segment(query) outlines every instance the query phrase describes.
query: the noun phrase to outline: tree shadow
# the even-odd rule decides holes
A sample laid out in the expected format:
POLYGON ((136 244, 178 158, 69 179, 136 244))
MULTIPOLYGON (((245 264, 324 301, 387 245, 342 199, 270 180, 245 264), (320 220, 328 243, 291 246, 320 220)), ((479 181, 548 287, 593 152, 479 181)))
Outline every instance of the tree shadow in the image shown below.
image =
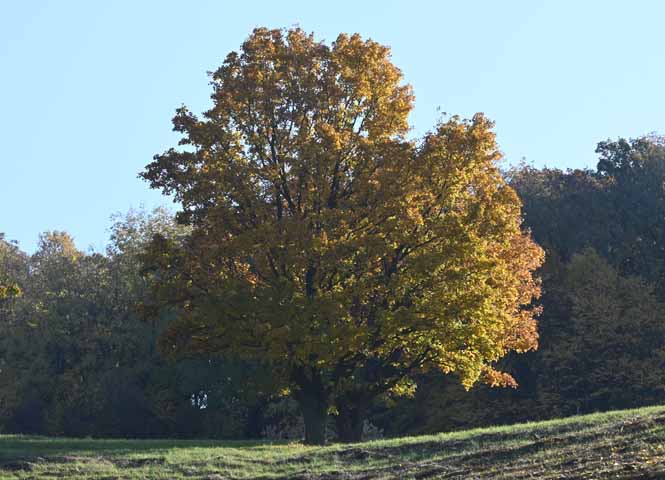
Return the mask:
POLYGON ((156 440, 144 439, 100 439, 78 438, 60 438, 33 436, 0 436, 0 462, 4 463, 21 460, 28 460, 36 458, 51 458, 58 457, 64 461, 68 458, 86 457, 90 456, 119 457, 129 455, 156 455, 179 450, 189 450, 217 448, 242 449, 246 451, 254 451, 258 452, 287 442, 274 442, 239 440, 197 440, 163 439, 156 440))

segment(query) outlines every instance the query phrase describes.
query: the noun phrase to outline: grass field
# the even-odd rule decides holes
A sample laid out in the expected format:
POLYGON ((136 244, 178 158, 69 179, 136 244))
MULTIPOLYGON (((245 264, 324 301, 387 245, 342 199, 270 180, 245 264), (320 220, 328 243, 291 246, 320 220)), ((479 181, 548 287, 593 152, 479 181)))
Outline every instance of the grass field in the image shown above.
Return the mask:
POLYGON ((577 478, 648 479, 665 478, 665 406, 611 412, 536 423, 481 429, 445 434, 384 440, 352 445, 333 445, 325 447, 308 447, 293 443, 150 440, 111 440, 67 439, 24 436, 0 436, 0 479, 24 478, 126 479, 313 479, 415 479, 446 478, 566 479, 577 478))

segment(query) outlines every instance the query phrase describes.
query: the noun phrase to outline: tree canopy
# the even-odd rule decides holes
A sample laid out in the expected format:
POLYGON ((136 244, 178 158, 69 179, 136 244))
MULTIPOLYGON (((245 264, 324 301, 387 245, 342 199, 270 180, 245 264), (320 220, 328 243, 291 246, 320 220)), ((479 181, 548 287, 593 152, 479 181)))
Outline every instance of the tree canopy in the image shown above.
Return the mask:
POLYGON ((413 374, 429 369, 457 373, 466 387, 481 379, 492 385, 513 385, 512 377, 494 369, 493 364, 510 351, 526 351, 537 347, 534 299, 539 296, 539 284, 533 275, 544 254, 521 227, 520 200, 496 167, 500 157, 490 121, 480 114, 467 121, 453 116, 418 141, 407 139, 407 118, 414 102, 411 87, 402 83, 401 71, 391 63, 388 48, 359 36, 340 35, 329 47, 300 30, 270 30, 260 28, 212 74, 213 106, 199 118, 182 106, 173 119, 174 129, 182 134, 181 147, 156 156, 141 176, 183 205, 177 220, 192 230, 180 243, 157 236, 144 260, 153 280, 154 304, 145 308, 176 307, 179 313, 160 340, 162 351, 175 356, 210 355, 258 360, 273 366, 276 387, 292 393, 304 411, 307 442, 323 443, 326 413, 336 408, 351 440, 367 405, 379 395, 409 393, 413 388, 413 374))

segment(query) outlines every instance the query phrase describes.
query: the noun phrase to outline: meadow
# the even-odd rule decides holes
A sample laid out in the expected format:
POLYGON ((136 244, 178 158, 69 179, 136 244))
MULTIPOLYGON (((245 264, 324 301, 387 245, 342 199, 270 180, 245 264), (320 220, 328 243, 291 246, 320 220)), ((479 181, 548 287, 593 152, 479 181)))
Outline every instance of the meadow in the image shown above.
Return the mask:
POLYGON ((478 429, 427 436, 395 438, 348 445, 337 444, 321 447, 305 446, 299 443, 271 443, 258 441, 78 439, 12 435, 0 436, 0 479, 52 479, 67 478, 112 480, 129 479, 206 479, 210 480, 261 479, 327 480, 336 479, 372 480, 377 479, 537 478, 546 479, 596 478, 633 479, 665 478, 665 406, 608 412, 548 421, 478 429))

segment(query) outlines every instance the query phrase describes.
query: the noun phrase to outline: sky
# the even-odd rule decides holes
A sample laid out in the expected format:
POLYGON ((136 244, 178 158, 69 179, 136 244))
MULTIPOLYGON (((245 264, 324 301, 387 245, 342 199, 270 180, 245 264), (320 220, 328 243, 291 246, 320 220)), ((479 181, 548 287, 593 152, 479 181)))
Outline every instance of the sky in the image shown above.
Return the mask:
POLYGON ((210 106, 208 71, 215 69, 258 26, 276 28, 297 26, 330 43, 340 32, 357 33, 392 47, 392 59, 415 90, 416 106, 410 118, 415 136, 433 128, 442 111, 467 117, 482 111, 496 122, 497 139, 508 163, 515 164, 523 159, 539 167, 578 168, 596 166, 595 144, 602 140, 665 132, 665 2, 655 1, 419 1, 221 1, 120 0, 103 2, 77 1, 0 0, 0 230, 30 253, 35 250, 40 232, 63 229, 73 235, 79 248, 102 251, 109 236, 110 215, 134 208, 173 204, 136 176, 154 155, 178 143, 169 123, 175 108, 183 104, 198 113, 210 106))

